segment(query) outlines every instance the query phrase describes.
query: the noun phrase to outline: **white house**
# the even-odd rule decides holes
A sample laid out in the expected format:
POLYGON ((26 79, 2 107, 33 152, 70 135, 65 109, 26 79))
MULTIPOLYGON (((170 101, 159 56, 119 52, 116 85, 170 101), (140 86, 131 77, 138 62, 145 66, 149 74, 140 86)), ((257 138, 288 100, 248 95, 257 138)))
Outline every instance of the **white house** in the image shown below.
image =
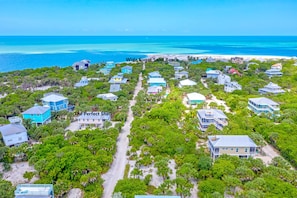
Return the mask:
POLYGON ((88 85, 89 81, 88 78, 84 76, 84 78, 83 76, 79 82, 74 84, 74 87, 82 87, 88 85))
POLYGON ((78 120, 78 124, 81 126, 87 127, 88 126, 102 127, 104 122, 106 121, 110 121, 111 119, 110 113, 104 112, 85 112, 87 113, 83 113, 76 119, 78 120))
POLYGON ((226 92, 230 92, 230 93, 236 90, 242 90, 242 86, 235 81, 231 81, 233 82, 229 82, 224 85, 224 91, 226 92))
POLYGON ((206 99, 204 95, 194 92, 192 93, 188 93, 186 97, 187 97, 187 103, 190 105, 195 105, 203 103, 206 99))
POLYGON ((157 94, 161 92, 163 88, 162 86, 150 86, 152 87, 148 87, 147 94, 157 94))
POLYGON ((187 79, 180 81, 178 86, 181 88, 185 86, 192 86, 197 85, 197 83, 191 80, 187 79))
POLYGON ((282 69, 282 64, 281 63, 277 63, 273 65, 272 64, 271 69, 283 70, 282 69))
POLYGON ((188 72, 186 71, 176 71, 175 74, 175 79, 179 79, 184 78, 182 77, 188 78, 188 72))
POLYGON ((231 82, 231 80, 230 76, 223 74, 219 74, 217 80, 217 84, 222 85, 226 84, 227 83, 231 82))
POLYGON ((269 69, 265 71, 265 73, 268 77, 281 76, 284 74, 280 71, 282 70, 276 69, 269 69))
POLYGON ((88 69, 88 68, 90 65, 90 61, 88 60, 80 60, 82 61, 75 62, 72 66, 75 71, 79 70, 83 70, 88 69))
POLYGON ((99 94, 98 93, 97 98, 102 98, 104 100, 117 101, 118 98, 119 97, 114 94, 110 93, 105 93, 107 94, 99 94))
POLYGON ((285 93, 285 91, 279 86, 278 85, 271 82, 265 86, 263 87, 265 88, 260 88, 259 91, 260 94, 264 94, 269 93, 276 94, 285 93))
POLYGON ((0 127, 0 131, 2 135, 4 143, 7 146, 18 145, 20 144, 28 141, 28 137, 26 128, 22 125, 22 121, 21 118, 17 117, 11 117, 10 119, 9 117, 10 124, 5 125, 0 127))

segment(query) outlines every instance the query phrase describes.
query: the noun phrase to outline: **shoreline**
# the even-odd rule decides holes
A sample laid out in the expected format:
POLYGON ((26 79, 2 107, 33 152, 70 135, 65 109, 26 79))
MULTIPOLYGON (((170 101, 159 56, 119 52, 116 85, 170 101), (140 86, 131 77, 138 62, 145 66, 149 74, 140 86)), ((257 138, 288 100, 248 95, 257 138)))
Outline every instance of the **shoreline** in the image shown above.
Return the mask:
POLYGON ((278 60, 280 59, 284 59, 288 60, 289 59, 293 59, 297 60, 297 56, 285 56, 267 55, 247 55, 249 54, 241 55, 236 55, 218 54, 147 54, 147 58, 153 58, 157 59, 158 58, 165 58, 172 59, 176 58, 180 60, 188 59, 187 58, 188 56, 200 59, 212 58, 217 60, 224 59, 230 59, 236 57, 242 58, 245 60, 250 60, 254 59, 259 60, 269 60, 274 59, 278 60))

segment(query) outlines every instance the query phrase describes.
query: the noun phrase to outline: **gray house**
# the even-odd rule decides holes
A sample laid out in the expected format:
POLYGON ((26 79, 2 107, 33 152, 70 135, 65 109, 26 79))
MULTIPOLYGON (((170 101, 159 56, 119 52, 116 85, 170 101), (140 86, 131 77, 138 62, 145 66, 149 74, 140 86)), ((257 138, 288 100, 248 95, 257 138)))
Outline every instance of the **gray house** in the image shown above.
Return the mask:
POLYGON ((227 117, 223 112, 223 111, 216 109, 201 109, 197 111, 197 115, 199 124, 199 129, 202 131, 206 131, 208 127, 212 124, 219 130, 223 130, 223 127, 228 125, 227 118, 227 117))
POLYGON ((90 65, 90 61, 88 60, 80 60, 82 61, 75 62, 72 66, 75 71, 79 70, 83 70, 88 69, 88 68, 90 65))
POLYGON ((104 112, 85 112, 87 113, 83 113, 77 118, 80 126, 85 126, 83 127, 89 126, 102 127, 104 122, 106 121, 110 121, 111 120, 111 116, 110 113, 104 112))
POLYGON ((5 145, 7 146, 18 145, 28 141, 28 137, 26 128, 22 125, 22 121, 21 118, 17 117, 11 117, 10 119, 9 117, 10 124, 6 125, 0 127, 0 131, 2 135, 4 142, 5 145))
POLYGON ((260 88, 259 91, 260 94, 264 94, 269 93, 276 94, 285 93, 285 91, 279 86, 278 85, 271 82, 267 85, 263 87, 265 88, 260 88))
POLYGON ((184 78, 182 77, 188 78, 188 72, 186 71, 176 71, 175 74, 175 79, 179 79, 184 78))

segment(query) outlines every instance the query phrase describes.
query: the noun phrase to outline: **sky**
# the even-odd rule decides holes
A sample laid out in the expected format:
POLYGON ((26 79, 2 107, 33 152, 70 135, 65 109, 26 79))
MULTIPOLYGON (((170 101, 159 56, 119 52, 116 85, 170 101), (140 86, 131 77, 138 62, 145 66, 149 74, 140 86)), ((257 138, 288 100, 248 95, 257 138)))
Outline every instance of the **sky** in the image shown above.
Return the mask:
POLYGON ((207 35, 212 36, 219 35, 223 36, 230 35, 293 35, 297 36, 297 0, 0 0, 0 35, 99 35, 169 35, 207 35))

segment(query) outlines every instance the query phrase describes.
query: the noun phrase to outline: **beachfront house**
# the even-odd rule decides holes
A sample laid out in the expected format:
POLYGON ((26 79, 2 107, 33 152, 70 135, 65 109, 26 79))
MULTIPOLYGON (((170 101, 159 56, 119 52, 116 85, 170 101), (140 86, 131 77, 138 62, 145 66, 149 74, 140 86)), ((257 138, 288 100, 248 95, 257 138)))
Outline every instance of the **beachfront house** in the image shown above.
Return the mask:
POLYGON ((112 77, 109 81, 109 83, 116 84, 126 84, 128 79, 126 78, 124 78, 123 73, 118 73, 118 74, 112 77))
POLYGON ((81 127, 86 127, 91 126, 98 127, 102 128, 105 121, 109 121, 111 120, 111 116, 110 113, 104 112, 84 112, 86 113, 82 113, 77 119, 80 126, 81 127))
POLYGON ((10 124, 5 125, 0 127, 0 130, 5 146, 8 146, 19 145, 23 143, 28 141, 28 137, 26 128, 22 125, 22 121, 21 118, 17 117, 11 117, 10 119, 9 117, 10 124))
POLYGON ((15 191, 14 192, 15 198, 54 198, 54 189, 53 184, 18 184, 15 191))
POLYGON ((217 79, 218 77, 222 72, 218 70, 207 69, 206 73, 206 77, 208 78, 217 79))
POLYGON ((61 94, 55 93, 48 93, 43 95, 45 96, 41 99, 42 101, 43 106, 49 106, 51 111, 55 112, 64 110, 68 110, 68 106, 69 102, 68 99, 61 94))
POLYGON ((265 71, 265 74, 269 77, 281 76, 284 74, 278 69, 269 69, 265 71))
POLYGON ((281 106, 277 103, 269 99, 264 97, 259 97, 261 98, 250 98, 248 101, 248 109, 249 109, 254 112, 254 113, 258 115, 263 113, 264 114, 279 115, 280 107, 281 106))
POLYGON ((232 63, 239 64, 243 64, 244 63, 244 59, 241 57, 232 57, 231 60, 232 63))
POLYGON ((271 69, 283 70, 282 69, 282 63, 275 63, 277 64, 273 64, 271 67, 271 69))
POLYGON ((208 148, 210 152, 211 158, 214 160, 220 156, 225 154, 233 156, 236 156, 240 158, 247 158, 255 156, 257 153, 257 149, 258 147, 250 137, 246 135, 215 135, 211 136, 208 136, 208 148))
POLYGON ((227 83, 231 82, 231 80, 230 76, 226 75, 221 73, 221 74, 218 75, 217 80, 217 84, 222 85, 226 84, 227 83))
POLYGON ((115 67, 115 63, 112 61, 107 61, 105 65, 105 68, 110 69, 116 68, 115 67))
POLYGON ((88 60, 80 60, 82 61, 75 62, 72 66, 74 71, 83 70, 84 70, 88 69, 90 65, 90 61, 88 60))
POLYGON ((225 84, 224 85, 224 91, 227 92, 231 93, 232 92, 236 90, 242 90, 242 86, 235 81, 231 81, 233 82, 229 82, 225 84))
POLYGON ((207 63, 213 63, 217 61, 217 60, 211 57, 208 57, 206 60, 207 63))
POLYGON ((177 72, 185 69, 183 68, 185 67, 179 66, 175 67, 174 66, 174 71, 178 71, 177 72))
POLYGON ((219 130, 223 130, 223 127, 228 125, 227 118, 227 117, 223 112, 223 111, 216 109, 201 109, 197 111, 198 122, 199 124, 199 129, 204 132, 205 131, 206 131, 208 127, 212 124, 219 130))
POLYGON ((197 83, 191 80, 187 79, 180 81, 178 87, 183 88, 181 87, 189 86, 193 86, 197 85, 197 83))
POLYGON ((118 98, 119 97, 111 93, 107 93, 105 94, 99 94, 98 93, 97 98, 100 98, 104 100, 117 101, 118 98))
POLYGON ((51 114, 50 107, 48 106, 41 106, 37 104, 35 104, 35 105, 22 113, 23 117, 23 119, 30 119, 32 123, 38 125, 42 125, 50 122, 51 120, 51 114))
POLYGON ((89 84, 89 81, 87 77, 82 77, 80 81, 79 82, 74 84, 75 89, 76 88, 85 86, 89 84))
POLYGON ((148 81, 148 83, 150 87, 153 86, 161 86, 166 87, 166 80, 165 82, 164 78, 150 78, 148 81))
POLYGON ((260 88, 259 91, 260 94, 268 94, 266 93, 278 94, 285 93, 285 91, 279 86, 278 85, 271 82, 265 86, 263 87, 265 88, 260 88))
POLYGON ((157 94, 161 92, 163 88, 162 86, 150 86, 152 87, 148 87, 147 92, 147 94, 153 94, 153 95, 157 94))
POLYGON ((188 77, 188 72, 186 71, 176 71, 175 74, 175 79, 189 78, 188 77))
POLYGON ((161 74, 157 71, 153 71, 155 72, 152 72, 148 74, 149 78, 162 78, 161 74))
POLYGON ((199 104, 204 103, 206 99, 204 95, 194 92, 193 93, 189 93, 186 95, 187 99, 187 103, 190 105, 195 105, 199 104))
POLYGON ((126 74, 131 74, 133 70, 131 69, 133 69, 132 66, 127 65, 127 66, 122 67, 121 69, 121 73, 126 74))
POLYGON ((111 83, 109 92, 113 93, 116 92, 120 91, 121 89, 121 88, 120 84, 112 84, 111 83))

